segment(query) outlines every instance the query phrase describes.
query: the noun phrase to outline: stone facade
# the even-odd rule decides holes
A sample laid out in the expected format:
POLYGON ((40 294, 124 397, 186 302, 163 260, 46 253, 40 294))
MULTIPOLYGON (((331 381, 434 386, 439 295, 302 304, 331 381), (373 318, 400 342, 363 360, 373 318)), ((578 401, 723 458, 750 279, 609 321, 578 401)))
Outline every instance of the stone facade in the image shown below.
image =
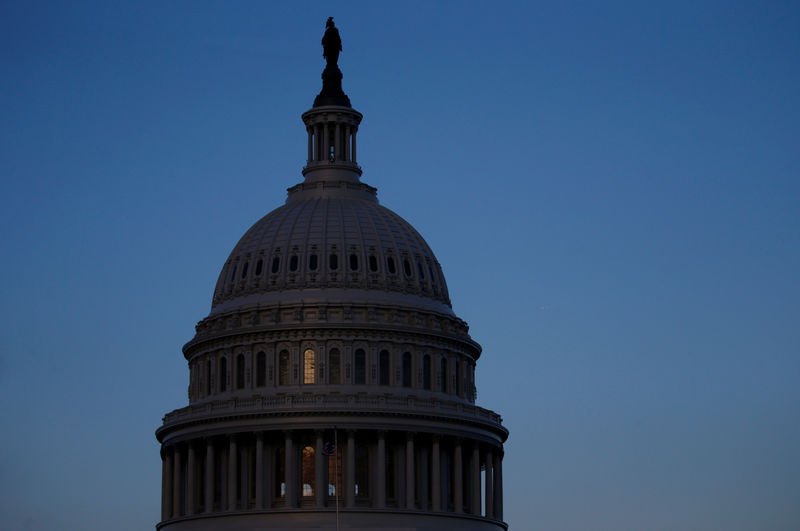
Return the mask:
POLYGON ((350 107, 321 105, 302 114, 308 136, 308 159, 303 182, 288 189, 287 203, 262 218, 241 238, 221 270, 209 315, 197 324, 195 337, 182 349, 189 366, 188 406, 168 413, 156 434, 162 446, 162 530, 254 529, 503 529, 502 447, 508 435, 498 414, 476 406, 475 368, 482 348, 469 337, 467 324, 453 313, 443 272, 430 247, 410 224, 378 203, 375 188, 360 182, 362 172, 356 161, 356 136, 362 116, 350 107))

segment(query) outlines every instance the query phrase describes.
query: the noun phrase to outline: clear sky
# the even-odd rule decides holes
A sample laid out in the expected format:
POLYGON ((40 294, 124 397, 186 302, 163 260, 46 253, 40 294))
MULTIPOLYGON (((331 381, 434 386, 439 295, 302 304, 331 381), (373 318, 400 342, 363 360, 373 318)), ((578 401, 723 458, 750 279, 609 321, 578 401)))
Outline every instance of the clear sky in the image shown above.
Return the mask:
POLYGON ((218 272, 237 240, 252 223, 284 201, 286 188, 300 181, 307 140, 300 117, 321 88, 321 41, 327 16, 334 16, 345 46, 340 58, 345 90, 364 118, 358 138, 364 181, 378 187, 380 201, 410 221, 433 247, 448 279, 454 309, 485 349, 478 365, 478 402, 501 413, 510 432, 505 461, 506 519, 514 530, 797 530, 800 526, 800 4, 796 2, 312 2, 3 2, 0 8, 0 276, 0 527, 4 530, 151 530, 160 517, 160 458, 154 432, 164 413, 187 404, 188 372, 180 350, 208 311, 218 272))

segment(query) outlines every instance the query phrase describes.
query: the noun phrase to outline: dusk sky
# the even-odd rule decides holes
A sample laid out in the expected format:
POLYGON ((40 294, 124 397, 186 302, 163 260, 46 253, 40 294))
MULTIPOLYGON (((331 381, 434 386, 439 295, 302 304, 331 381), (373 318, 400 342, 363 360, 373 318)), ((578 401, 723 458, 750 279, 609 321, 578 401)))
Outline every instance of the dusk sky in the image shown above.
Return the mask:
POLYGON ((187 405, 188 368, 180 350, 209 311, 216 278, 232 247, 253 223, 285 201, 286 188, 302 180, 307 138, 301 118, 321 88, 323 24, 332 15, 342 36, 343 88, 364 117, 357 142, 363 181, 377 187, 379 200, 414 225, 434 250, 448 280, 453 306, 484 350, 477 366, 478 405, 500 412, 509 431, 504 464, 505 517, 512 530, 798 530, 800 522, 800 2, 295 2, 5 2, 0 5, 0 271, 0 528, 6 531, 152 530, 160 517, 161 462, 154 432, 166 412, 187 405))

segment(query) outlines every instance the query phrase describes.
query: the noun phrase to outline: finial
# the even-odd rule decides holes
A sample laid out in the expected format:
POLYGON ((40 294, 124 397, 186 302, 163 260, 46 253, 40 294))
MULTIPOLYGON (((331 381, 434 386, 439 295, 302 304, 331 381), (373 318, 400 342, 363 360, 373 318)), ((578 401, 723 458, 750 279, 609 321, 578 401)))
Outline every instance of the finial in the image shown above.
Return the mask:
POLYGON ((334 25, 333 17, 329 17, 326 22, 326 29, 321 42, 323 49, 323 56, 326 60, 326 67, 322 73, 323 87, 319 95, 315 98, 314 107, 329 105, 343 106, 350 107, 350 102, 348 97, 343 91, 341 86, 342 74, 338 67, 338 59, 340 51, 342 51, 342 43, 338 30, 334 25))

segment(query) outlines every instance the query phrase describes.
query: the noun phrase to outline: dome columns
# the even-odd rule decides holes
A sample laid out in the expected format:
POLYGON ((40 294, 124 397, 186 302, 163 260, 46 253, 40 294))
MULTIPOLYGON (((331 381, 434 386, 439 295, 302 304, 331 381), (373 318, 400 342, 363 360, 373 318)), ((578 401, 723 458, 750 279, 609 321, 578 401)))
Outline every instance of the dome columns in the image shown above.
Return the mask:
POLYGON ((323 181, 347 181, 358 182, 362 171, 357 163, 357 146, 356 139, 358 128, 362 115, 351 108, 334 106, 325 106, 312 109, 302 115, 308 136, 307 155, 307 163, 303 170, 306 182, 323 181))

